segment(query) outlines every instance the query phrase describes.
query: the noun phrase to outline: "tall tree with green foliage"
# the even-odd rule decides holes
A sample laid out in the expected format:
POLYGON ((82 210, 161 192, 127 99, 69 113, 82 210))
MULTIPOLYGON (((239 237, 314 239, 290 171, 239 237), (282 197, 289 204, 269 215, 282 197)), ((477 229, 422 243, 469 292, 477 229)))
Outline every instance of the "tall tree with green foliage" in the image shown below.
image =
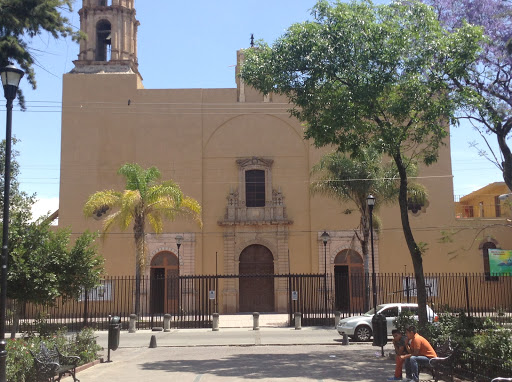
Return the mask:
MULTIPOLYGON (((18 153, 13 150, 11 168, 10 207, 10 217, 8 249, 9 259, 7 296, 14 301, 14 321, 12 337, 14 335, 20 311, 25 303, 32 303, 42 305, 52 305, 59 296, 65 299, 78 298, 83 289, 90 289, 99 284, 99 279, 103 271, 103 258, 97 254, 94 244, 96 234, 87 233, 82 234, 71 244, 71 229, 53 229, 49 220, 43 217, 37 221, 33 221, 31 209, 35 201, 35 195, 29 195, 20 190, 17 178, 19 174, 19 166, 17 160, 18 153)), ((0 146, 0 164, 5 162, 5 139, 0 146)), ((0 172, 0 187, 2 188, 5 179, 3 166, 0 172)), ((0 203, 3 207, 3 193, 0 203)), ((12 143, 17 144, 15 138, 12 143)))
POLYGON ((512 151, 509 143, 512 127, 512 2, 503 0, 423 0, 435 8, 443 25, 450 32, 466 22, 483 27, 486 38, 482 43, 482 49, 474 65, 466 76, 462 78, 454 78, 451 86, 462 93, 470 95, 469 101, 460 111, 459 120, 469 120, 484 139, 486 149, 480 149, 477 143, 471 144, 478 148, 479 154, 491 161, 502 172, 505 183, 512 191, 512 151), (496 139, 500 152, 496 154, 488 140, 489 136, 496 139))
POLYGON ((49 305, 54 305, 59 297, 64 301, 68 299, 78 299, 84 290, 89 290, 99 285, 104 269, 104 258, 98 254, 94 244, 97 234, 86 232, 82 234, 72 243, 70 229, 52 229, 49 220, 42 220, 34 222, 26 222, 16 219, 22 215, 16 215, 10 226, 9 244, 8 297, 15 301, 13 332, 12 330, 11 337, 15 334, 19 315, 25 303, 31 303, 44 306, 49 305))
POLYGON ((80 31, 74 31, 67 18, 63 15, 63 11, 72 11, 73 0, 0 0, 0 67, 5 67, 11 62, 16 62, 25 71, 27 80, 35 90, 36 86, 34 67, 37 63, 29 41, 47 31, 55 39, 71 36, 75 40, 81 37, 80 31))
POLYGON ((162 233, 164 220, 173 221, 179 217, 192 217, 201 226, 201 206, 195 199, 185 196, 178 185, 172 181, 158 182, 161 176, 160 171, 155 167, 144 169, 137 164, 125 164, 118 170, 118 174, 124 176, 126 180, 126 189, 121 192, 113 190, 98 191, 90 196, 84 206, 83 211, 86 217, 92 217, 100 211, 110 211, 105 218, 103 229, 104 233, 109 232, 113 227, 117 227, 124 231, 133 224, 133 230, 136 252, 136 284, 135 313, 140 314, 140 289, 141 277, 145 269, 147 253, 146 248, 146 230, 148 223, 155 233, 162 233))
POLYGON ((273 92, 286 95, 293 106, 291 114, 306 125, 305 138, 314 140, 316 146, 335 145, 342 152, 357 154, 362 148, 372 146, 394 160, 399 176, 399 193, 398 198, 403 232, 411 257, 417 281, 420 325, 426 323, 426 294, 422 259, 423 247, 414 237, 408 217, 408 182, 407 167, 416 162, 429 165, 437 161, 439 149, 448 134, 446 122, 453 120, 460 99, 454 97, 446 83, 446 77, 462 77, 475 58, 482 34, 480 29, 465 24, 451 34, 446 34, 432 8, 415 1, 376 6, 369 1, 345 3, 321 0, 312 9, 313 21, 293 25, 271 47, 261 41, 255 48, 246 50, 241 75, 244 81, 264 93, 273 92))
MULTIPOLYGON (((19 186, 19 182, 17 178, 19 174, 19 164, 16 159, 19 155, 19 151, 13 149, 11 152, 11 177, 9 201, 10 211, 11 216, 14 214, 22 214, 24 221, 29 221, 31 218, 31 207, 35 202, 35 195, 29 195, 25 192, 21 191, 19 186)), ((0 210, 3 210, 4 191, 5 169, 5 156, 6 142, 4 138, 0 145, 0 170, 0 191, 0 210)), ((18 140, 13 137, 12 142, 13 147, 17 144, 18 140)))
MULTIPOLYGON (((354 232, 362 248, 365 275, 369 275, 369 255, 370 220, 367 199, 370 194, 376 198, 376 204, 374 208, 374 227, 378 227, 378 219, 375 219, 375 213, 381 205, 396 203, 399 190, 398 185, 398 174, 394 162, 385 163, 381 154, 371 148, 362 148, 358 157, 352 157, 339 152, 334 152, 324 155, 311 171, 312 181, 310 188, 312 195, 319 194, 329 197, 344 203, 348 201, 354 203, 360 215, 360 221, 359 226, 354 232)), ((415 183, 409 183, 408 202, 419 200, 424 201, 427 197, 426 189, 422 185, 415 183)), ((416 166, 409 166, 407 175, 412 176, 418 175, 416 166)), ((366 288, 366 305, 364 309, 368 309, 369 299, 369 289, 366 288)), ((350 209, 345 213, 351 213, 350 209)))

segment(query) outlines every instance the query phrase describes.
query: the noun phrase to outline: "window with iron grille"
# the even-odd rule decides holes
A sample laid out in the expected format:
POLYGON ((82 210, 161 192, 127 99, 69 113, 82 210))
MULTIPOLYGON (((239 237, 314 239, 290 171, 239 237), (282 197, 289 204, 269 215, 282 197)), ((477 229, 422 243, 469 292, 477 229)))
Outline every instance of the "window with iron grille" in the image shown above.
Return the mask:
POLYGON ((501 208, 499 196, 495 196, 495 217, 501 217, 501 208))
POLYGON ((246 207, 265 207, 265 170, 248 170, 245 172, 246 202, 246 207))
POLYGON ((472 205, 467 205, 469 206, 463 206, 464 210, 464 217, 469 218, 473 218, 474 216, 474 210, 472 205))

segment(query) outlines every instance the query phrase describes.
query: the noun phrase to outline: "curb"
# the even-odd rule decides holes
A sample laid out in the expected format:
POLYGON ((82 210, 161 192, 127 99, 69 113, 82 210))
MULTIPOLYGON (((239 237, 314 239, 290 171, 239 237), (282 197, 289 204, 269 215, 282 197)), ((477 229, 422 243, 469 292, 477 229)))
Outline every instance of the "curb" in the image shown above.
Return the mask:
MULTIPOLYGON (((101 358, 88 363, 87 363, 77 367, 76 369, 76 373, 78 373, 89 368, 98 364, 103 363, 103 358, 101 358)), ((66 376, 66 378, 71 378, 71 376, 66 376)))

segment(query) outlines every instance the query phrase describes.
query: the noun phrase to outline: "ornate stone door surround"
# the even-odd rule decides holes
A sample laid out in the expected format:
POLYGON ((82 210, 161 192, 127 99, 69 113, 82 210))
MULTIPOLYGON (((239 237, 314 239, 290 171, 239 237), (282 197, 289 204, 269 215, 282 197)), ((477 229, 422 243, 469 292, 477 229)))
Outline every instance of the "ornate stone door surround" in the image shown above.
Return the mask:
MULTIPOLYGON (((326 243, 326 248, 327 274, 334 274, 334 261, 337 255, 342 251, 346 249, 351 249, 357 252, 362 256, 363 252, 360 243, 353 230, 345 230, 341 231, 327 231, 331 239, 326 243)), ((318 253, 318 257, 319 273, 324 273, 324 246, 321 235, 322 235, 323 231, 317 231, 318 253)), ((379 239, 377 234, 374 231, 374 247, 375 269, 377 274, 379 271, 379 258, 378 243, 379 239)), ((371 247, 369 247, 368 269, 372 270, 371 257, 371 247)))
MULTIPOLYGON (((227 198, 226 214, 218 223, 224 230, 224 262, 222 268, 225 274, 231 275, 238 274, 240 253, 248 246, 254 244, 263 245, 271 251, 274 258, 274 274, 289 274, 288 249, 288 228, 293 222, 287 218, 286 208, 283 195, 280 189, 273 189, 272 172, 273 160, 259 157, 237 159, 239 185, 237 190, 230 189, 227 198), (246 207, 246 195, 245 172, 250 170, 261 170, 265 172, 265 205, 261 207, 246 207)), ((223 313, 234 313, 239 311, 238 301, 239 287, 238 279, 229 279, 224 282, 223 295, 223 313)), ((286 280, 278 278, 275 283, 275 307, 277 312, 286 312, 288 300, 286 280)))

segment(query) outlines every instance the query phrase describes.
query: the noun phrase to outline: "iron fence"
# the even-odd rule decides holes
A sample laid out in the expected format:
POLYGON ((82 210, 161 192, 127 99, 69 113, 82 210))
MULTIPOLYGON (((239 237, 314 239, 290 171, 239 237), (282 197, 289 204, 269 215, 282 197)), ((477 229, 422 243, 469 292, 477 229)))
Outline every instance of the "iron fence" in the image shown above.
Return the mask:
POLYGON ((478 382, 488 382, 497 377, 512 377, 512 360, 496 359, 485 355, 467 351, 462 351, 455 362, 453 371, 456 376, 462 379, 478 382))
MULTIPOLYGON (((243 307, 256 307, 250 311, 277 312, 274 303, 278 298, 274 291, 287 301, 280 303, 279 312, 289 314, 289 324, 293 325, 293 313, 302 312, 302 326, 334 325, 335 312, 339 311, 342 318, 363 313, 373 306, 371 278, 366 274, 334 274, 236 275, 200 275, 159 278, 142 277, 141 282, 140 309, 137 328, 150 328, 163 325, 164 315, 169 313, 172 328, 198 328, 211 327, 213 312, 225 313, 229 297, 234 305, 229 308, 236 313, 242 298, 254 298, 254 301, 244 301, 243 307), (270 285, 271 292, 266 305, 261 305, 259 289, 252 295, 244 297, 237 295, 237 288, 246 280, 263 280, 263 285, 270 285)), ((109 314, 119 316, 125 329, 131 314, 135 314, 135 277, 106 277, 95 290, 84 291, 78 300, 57 300, 53 306, 42 306, 26 304, 20 308, 18 332, 37 331, 40 326, 64 326, 74 331, 86 326, 101 330, 107 330, 109 314)), ((449 311, 463 311, 472 316, 489 317, 502 324, 512 323, 512 276, 492 276, 481 274, 425 274, 428 304, 438 313, 449 311)), ((417 297, 415 277, 405 274, 377 274, 376 279, 377 303, 398 302, 416 302, 417 297)), ((9 305, 12 313, 16 310, 12 300, 9 305)), ((8 326, 12 325, 14 317, 11 313, 8 326)))

